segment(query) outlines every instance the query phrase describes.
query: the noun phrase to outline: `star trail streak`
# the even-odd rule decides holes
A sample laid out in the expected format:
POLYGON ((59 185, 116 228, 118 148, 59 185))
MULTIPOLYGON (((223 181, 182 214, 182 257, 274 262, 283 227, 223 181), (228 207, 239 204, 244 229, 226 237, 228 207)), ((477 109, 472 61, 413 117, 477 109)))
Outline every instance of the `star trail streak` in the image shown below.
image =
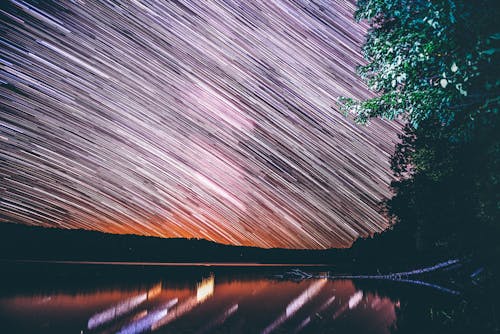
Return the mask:
POLYGON ((359 52, 367 26, 353 22, 353 1, 182 1, 44 1, 11 1, 0 5, 0 148, 0 218, 26 224, 172 237, 198 237, 228 244, 294 248, 321 248, 347 246, 355 239, 384 229, 388 222, 379 212, 377 203, 389 196, 390 174, 389 162, 400 128, 398 124, 374 120, 368 127, 358 126, 337 111, 336 101, 340 95, 361 98, 372 96, 356 75, 355 66, 364 62, 359 52))

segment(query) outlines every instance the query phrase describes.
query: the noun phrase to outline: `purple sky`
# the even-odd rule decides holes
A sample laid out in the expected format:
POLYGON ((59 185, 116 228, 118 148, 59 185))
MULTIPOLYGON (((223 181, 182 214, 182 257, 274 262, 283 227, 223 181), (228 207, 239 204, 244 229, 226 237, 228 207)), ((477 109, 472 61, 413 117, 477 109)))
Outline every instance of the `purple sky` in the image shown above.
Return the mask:
POLYGON ((108 2, 72 1, 29 3, 14 0, 0 11, 0 216, 2 220, 37 225, 172 237, 197 237, 229 244, 295 248, 322 248, 348 246, 355 238, 383 230, 388 222, 379 212, 377 203, 390 195, 389 155, 393 152, 399 129, 397 122, 373 121, 367 126, 358 125, 338 112, 336 103, 338 96, 365 98, 371 95, 355 74, 355 66, 363 62, 360 50, 366 26, 352 21, 353 1, 181 1, 175 2, 134 0, 118 5, 108 2))

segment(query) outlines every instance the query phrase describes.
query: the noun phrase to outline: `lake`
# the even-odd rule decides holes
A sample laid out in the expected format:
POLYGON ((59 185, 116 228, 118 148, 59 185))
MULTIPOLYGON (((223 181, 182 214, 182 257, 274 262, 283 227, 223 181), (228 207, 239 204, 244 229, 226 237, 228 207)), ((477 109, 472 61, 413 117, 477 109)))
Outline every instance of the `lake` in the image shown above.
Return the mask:
MULTIPOLYGON (((419 312, 427 313, 430 304, 449 304, 455 297, 429 287, 398 283, 363 280, 351 280, 305 279, 298 282, 277 277, 296 266, 218 265, 187 265, 179 266, 150 264, 136 265, 105 265, 97 263, 4 263, 0 293, 0 333, 123 333, 360 333, 393 333, 405 321, 419 321, 419 312)), ((320 267, 302 267, 304 271, 317 273, 334 272, 336 268, 320 267)))

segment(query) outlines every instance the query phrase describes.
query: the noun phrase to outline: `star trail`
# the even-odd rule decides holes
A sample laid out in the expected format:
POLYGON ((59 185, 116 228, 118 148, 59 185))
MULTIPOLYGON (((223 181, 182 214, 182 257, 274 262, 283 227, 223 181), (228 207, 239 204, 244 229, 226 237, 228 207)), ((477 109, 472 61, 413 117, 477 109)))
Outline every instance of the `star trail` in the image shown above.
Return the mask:
POLYGON ((355 239, 387 228, 387 219, 380 213, 379 202, 391 195, 389 185, 392 178, 389 163, 401 125, 377 120, 363 127, 338 112, 338 96, 365 98, 372 96, 354 71, 363 61, 360 49, 368 26, 353 21, 354 1, 237 1, 233 0, 199 1, 44 1, 11 1, 0 5, 0 216, 2 220, 34 225, 169 237, 201 238, 234 245, 316 249, 348 246, 355 239))

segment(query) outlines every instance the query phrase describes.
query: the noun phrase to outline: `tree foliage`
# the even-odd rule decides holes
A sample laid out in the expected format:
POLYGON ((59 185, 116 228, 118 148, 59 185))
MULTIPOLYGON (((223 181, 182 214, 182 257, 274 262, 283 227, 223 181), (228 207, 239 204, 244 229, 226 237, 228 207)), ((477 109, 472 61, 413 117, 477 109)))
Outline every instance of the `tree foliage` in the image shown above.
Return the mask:
POLYGON ((498 4, 492 0, 441 0, 359 0, 356 15, 357 20, 367 20, 371 27, 363 51, 368 63, 358 69, 360 75, 377 94, 374 98, 362 101, 343 98, 341 106, 345 112, 352 112, 359 123, 365 123, 371 118, 403 119, 407 125, 392 158, 392 168, 397 179, 392 185, 395 195, 385 205, 394 222, 400 222, 405 227, 396 229, 412 236, 422 248, 435 248, 443 247, 456 253, 472 251, 487 247, 499 251, 496 240, 500 223, 500 155, 499 98, 500 82, 498 65, 500 34, 497 22, 498 4))
POLYGON ((398 179, 391 184, 396 194, 386 203, 388 211, 396 222, 406 225, 418 239, 422 248, 433 249, 438 252, 446 249, 458 255, 482 250, 485 254, 493 249, 498 254, 498 239, 500 217, 499 202, 500 143, 498 139, 499 117, 489 117, 482 126, 477 126, 471 132, 467 141, 450 140, 455 134, 456 129, 452 127, 443 127, 438 120, 430 119, 423 121, 417 130, 408 126, 396 151, 392 158, 392 166, 398 179))
POLYGON ((360 75, 372 90, 380 94, 377 97, 363 101, 356 101, 352 99, 341 99, 343 111, 354 112, 358 122, 365 123, 370 117, 380 117, 391 119, 402 116, 415 128, 425 119, 434 116, 444 124, 449 124, 465 108, 472 111, 468 117, 475 118, 478 113, 491 112, 498 112, 498 91, 500 83, 494 64, 498 59, 500 34, 496 29, 496 0, 465 1, 389 0, 360 0, 358 4, 358 10, 355 15, 357 20, 368 20, 371 27, 363 51, 368 63, 358 69, 360 75), (490 67, 494 71, 484 71, 490 67))

